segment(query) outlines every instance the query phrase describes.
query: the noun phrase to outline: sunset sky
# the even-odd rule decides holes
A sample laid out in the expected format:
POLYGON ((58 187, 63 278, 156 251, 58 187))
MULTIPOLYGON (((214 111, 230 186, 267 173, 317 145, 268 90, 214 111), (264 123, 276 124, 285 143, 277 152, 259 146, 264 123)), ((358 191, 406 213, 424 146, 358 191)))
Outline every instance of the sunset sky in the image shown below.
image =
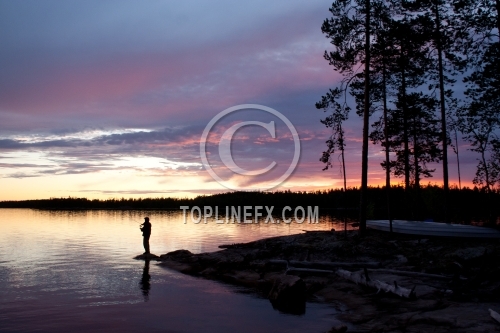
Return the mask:
MULTIPOLYGON (((319 160, 330 131, 318 121, 326 115, 314 105, 328 89, 341 79, 323 58, 323 51, 331 47, 320 28, 332 2, 323 0, 297 1, 97 1, 45 1, 0 1, 0 200, 13 200, 72 196, 93 198, 130 197, 192 196, 228 191, 210 177, 200 162, 200 139, 205 126, 221 111, 238 104, 258 104, 270 107, 284 114, 297 129, 301 142, 301 155, 297 168, 290 178, 275 190, 311 190, 341 187, 342 181, 338 162, 332 170, 322 171, 323 165, 319 160)), ((282 123, 260 111, 247 110, 232 115, 221 123, 216 132, 221 134, 231 125, 243 120, 276 121, 277 138, 273 138, 261 127, 247 126, 236 133, 232 147, 235 162, 244 169, 254 170, 276 162, 275 174, 287 167, 293 156, 293 140, 282 123)), ((360 186, 360 144, 361 120, 354 112, 346 125, 348 186, 360 186)), ((383 184, 381 147, 370 144, 369 185, 383 184)), ((471 185, 477 156, 466 152, 466 145, 461 143, 462 184, 471 185)), ((258 188, 265 178, 232 177, 219 170, 233 184, 258 188)), ((458 183, 455 154, 449 149, 451 183, 458 183)), ((213 157, 218 141, 215 133, 207 150, 213 157)), ((441 165, 436 165, 437 170, 430 182, 440 184, 441 165)), ((219 168, 221 163, 214 159, 214 168, 219 168)))

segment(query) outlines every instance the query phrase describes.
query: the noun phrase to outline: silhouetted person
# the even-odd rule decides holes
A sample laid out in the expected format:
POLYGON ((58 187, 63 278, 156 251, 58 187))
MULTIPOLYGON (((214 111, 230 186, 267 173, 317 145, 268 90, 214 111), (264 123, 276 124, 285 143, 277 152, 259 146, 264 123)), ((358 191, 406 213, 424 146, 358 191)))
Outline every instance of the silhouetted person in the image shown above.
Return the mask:
POLYGON ((144 300, 146 303, 149 299, 149 291, 151 287, 150 285, 150 281, 151 277, 149 273, 149 266, 150 260, 146 259, 141 280, 139 283, 140 284, 140 288, 144 297, 144 300))
POLYGON ((144 255, 145 254, 150 254, 149 240, 151 233, 151 228, 152 226, 150 222, 149 221, 149 217, 144 217, 145 221, 144 223, 140 225, 140 230, 142 231, 143 237, 143 243, 145 251, 144 255))

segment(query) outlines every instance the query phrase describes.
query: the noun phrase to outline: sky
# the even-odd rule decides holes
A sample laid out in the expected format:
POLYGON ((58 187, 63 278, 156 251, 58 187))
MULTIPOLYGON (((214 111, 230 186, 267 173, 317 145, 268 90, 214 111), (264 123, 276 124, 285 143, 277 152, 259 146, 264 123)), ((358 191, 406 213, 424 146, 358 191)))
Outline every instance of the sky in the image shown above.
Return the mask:
MULTIPOLYGON (((18 200, 57 197, 117 198, 142 197, 189 197, 230 191, 209 174, 202 163, 200 148, 202 133, 211 120, 225 109, 242 104, 258 104, 277 110, 292 123, 300 139, 300 156, 297 166, 287 179, 272 189, 310 191, 341 187, 343 182, 337 158, 332 169, 322 172, 324 166, 319 159, 331 132, 319 121, 327 115, 314 107, 328 89, 333 87, 342 79, 323 58, 324 51, 331 49, 329 42, 321 32, 321 24, 329 15, 330 1, 319 0, 255 1, 87 1, 0 1, 0 6, 0 200, 18 200)), ((216 124, 208 137, 206 152, 211 168, 232 187, 261 190, 286 171, 293 159, 294 147, 293 135, 283 121, 261 110, 247 109, 232 113, 216 124), (276 132, 274 137, 263 126, 254 124, 242 127, 232 137, 230 151, 236 165, 246 170, 258 170, 274 162, 276 166, 269 172, 255 177, 231 173, 221 161, 219 143, 226 130, 243 121, 273 122, 276 132)), ((361 120, 354 112, 346 124, 346 172, 348 186, 359 186, 361 177, 361 120)), ((369 185, 383 185, 385 173, 380 166, 383 156, 380 146, 370 145, 369 185)), ((461 154, 462 184, 471 186, 476 158, 462 141, 459 146, 461 154)), ((455 156, 450 148, 450 183, 458 183, 455 156)), ((436 165, 435 177, 422 181, 441 184, 441 165, 436 165)))

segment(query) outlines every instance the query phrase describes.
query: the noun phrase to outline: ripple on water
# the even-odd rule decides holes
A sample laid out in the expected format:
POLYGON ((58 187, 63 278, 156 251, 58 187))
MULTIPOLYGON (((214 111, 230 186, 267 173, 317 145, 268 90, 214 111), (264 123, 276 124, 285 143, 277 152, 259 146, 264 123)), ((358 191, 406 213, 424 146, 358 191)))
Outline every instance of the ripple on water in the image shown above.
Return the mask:
POLYGON ((275 311, 267 300, 243 293, 243 289, 184 275, 156 266, 154 262, 147 266, 142 262, 131 259, 143 250, 138 223, 144 215, 150 216, 153 226, 151 241, 152 253, 161 254, 178 249, 186 249, 196 253, 218 250, 218 245, 245 242, 267 237, 298 233, 302 230, 327 230, 339 225, 334 219, 322 218, 319 224, 286 225, 258 224, 184 224, 179 213, 160 211, 58 211, 42 211, 22 209, 0 209, 0 332, 29 331, 51 332, 58 331, 77 332, 102 331, 141 332, 145 331, 222 332, 281 332, 326 331, 335 321, 333 308, 319 304, 309 304, 304 316, 291 316, 275 311), (23 221, 22 225, 10 225, 11 220, 23 221))

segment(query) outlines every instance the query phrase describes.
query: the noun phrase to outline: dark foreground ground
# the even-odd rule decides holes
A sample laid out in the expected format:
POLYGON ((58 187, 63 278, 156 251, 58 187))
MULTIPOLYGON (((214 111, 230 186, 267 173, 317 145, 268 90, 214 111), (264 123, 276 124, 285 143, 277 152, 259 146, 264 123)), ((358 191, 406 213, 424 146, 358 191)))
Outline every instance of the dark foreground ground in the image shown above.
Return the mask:
MULTIPOLYGON (((193 254, 186 250, 174 251, 152 259, 160 260, 160 265, 185 273, 250 287, 269 298, 275 307, 281 311, 298 314, 305 311, 305 301, 320 301, 332 304, 339 312, 338 318, 343 323, 329 332, 491 332, 500 331, 500 324, 491 317, 489 309, 500 312, 500 240, 480 240, 429 238, 395 235, 369 230, 366 236, 361 239, 354 230, 347 233, 330 231, 306 233, 265 239, 243 244, 226 245, 224 250, 211 253, 193 254)), ((142 255, 136 259, 145 259, 142 255)))

